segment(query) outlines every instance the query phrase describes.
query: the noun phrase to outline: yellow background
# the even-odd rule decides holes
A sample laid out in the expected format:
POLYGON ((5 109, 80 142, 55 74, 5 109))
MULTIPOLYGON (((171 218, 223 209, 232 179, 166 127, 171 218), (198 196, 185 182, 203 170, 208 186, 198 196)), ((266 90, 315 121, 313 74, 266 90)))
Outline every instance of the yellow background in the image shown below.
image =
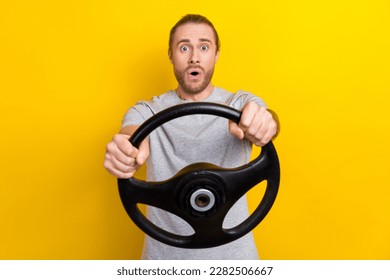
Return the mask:
MULTIPOLYGON (((235 1, 102 1, 90 0, 44 1, 0 0, 0 112, 1 128, 0 147, 0 259, 139 259, 143 236, 124 213, 117 191, 116 180, 103 169, 105 145, 118 130, 123 113, 137 100, 150 98, 177 86, 167 55, 168 33, 173 24, 185 13, 201 13, 212 20, 220 34, 222 47, 213 83, 232 91, 244 89, 261 96, 279 115, 282 125, 281 134, 275 142, 282 164, 282 179, 278 199, 266 220, 254 231, 262 259, 390 259, 390 223, 389 132, 390 78, 390 6, 388 0, 268 1, 257 0, 235 1)), ((252 209, 258 200, 251 195, 250 202, 252 209)))

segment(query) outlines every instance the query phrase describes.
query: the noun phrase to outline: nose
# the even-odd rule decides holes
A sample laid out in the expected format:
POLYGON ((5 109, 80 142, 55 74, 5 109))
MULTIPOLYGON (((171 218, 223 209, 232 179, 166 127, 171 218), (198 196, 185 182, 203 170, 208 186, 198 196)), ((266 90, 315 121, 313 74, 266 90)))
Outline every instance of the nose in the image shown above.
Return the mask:
POLYGON ((189 64, 198 64, 200 63, 199 54, 197 51, 198 50, 194 50, 191 55, 189 60, 189 64))

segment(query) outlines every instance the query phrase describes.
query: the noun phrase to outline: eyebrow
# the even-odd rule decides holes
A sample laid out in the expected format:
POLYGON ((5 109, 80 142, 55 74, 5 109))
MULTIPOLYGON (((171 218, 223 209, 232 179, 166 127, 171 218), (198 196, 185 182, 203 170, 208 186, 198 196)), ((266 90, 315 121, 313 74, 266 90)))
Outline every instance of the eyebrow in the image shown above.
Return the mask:
MULTIPOLYGON (((207 42, 212 43, 212 41, 210 39, 206 38, 199 38, 199 41, 202 42, 207 42)), ((191 41, 188 39, 182 39, 178 41, 177 45, 180 45, 178 44, 185 42, 183 43, 188 43, 191 41)))

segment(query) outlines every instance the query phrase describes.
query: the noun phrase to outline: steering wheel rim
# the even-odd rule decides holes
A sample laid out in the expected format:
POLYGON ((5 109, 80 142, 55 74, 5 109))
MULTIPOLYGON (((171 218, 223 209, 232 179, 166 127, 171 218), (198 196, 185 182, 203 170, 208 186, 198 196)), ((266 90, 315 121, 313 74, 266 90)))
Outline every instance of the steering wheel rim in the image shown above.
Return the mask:
MULTIPOLYGON (((225 244, 233 241, 243 236, 253 229, 265 218, 275 201, 278 191, 280 179, 280 171, 279 160, 273 143, 269 141, 268 145, 263 146, 258 157, 248 163, 236 168, 222 168, 208 163, 195 163, 183 169, 170 179, 158 182, 148 182, 134 178, 126 179, 118 179, 119 194, 123 205, 128 215, 139 228, 154 239, 169 245, 182 248, 208 248, 225 244), (226 215, 235 202, 252 188, 263 180, 267 181, 266 192, 255 210, 248 218, 238 225, 229 229, 223 228, 222 224, 226 215), (194 229, 195 233, 191 235, 180 235, 169 232, 157 226, 144 216, 138 207, 139 203, 150 205, 164 210, 174 214, 185 220, 194 229), (212 207, 195 207, 193 197, 199 193, 213 201, 212 207)), ((184 116, 196 114, 207 114, 223 117, 239 123, 242 112, 235 109, 221 104, 204 102, 192 102, 173 106, 156 114, 144 122, 130 138, 132 145, 138 148, 140 144, 154 129, 171 120, 184 116)))

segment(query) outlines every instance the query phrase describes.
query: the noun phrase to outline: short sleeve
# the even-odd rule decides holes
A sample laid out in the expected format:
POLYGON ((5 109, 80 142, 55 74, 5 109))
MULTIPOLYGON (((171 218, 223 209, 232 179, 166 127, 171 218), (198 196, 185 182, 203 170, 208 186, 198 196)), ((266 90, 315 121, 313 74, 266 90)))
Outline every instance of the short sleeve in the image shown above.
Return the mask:
POLYGON ((249 92, 248 92, 240 90, 233 95, 233 97, 229 103, 229 105, 239 110, 243 110, 242 109, 245 105, 246 104, 252 101, 261 106, 267 107, 266 103, 259 97, 249 92))
POLYGON ((138 102, 132 107, 127 111, 122 120, 122 128, 131 125, 141 125, 142 123, 153 115, 152 111, 150 107, 147 102, 141 101, 139 102, 138 102))

